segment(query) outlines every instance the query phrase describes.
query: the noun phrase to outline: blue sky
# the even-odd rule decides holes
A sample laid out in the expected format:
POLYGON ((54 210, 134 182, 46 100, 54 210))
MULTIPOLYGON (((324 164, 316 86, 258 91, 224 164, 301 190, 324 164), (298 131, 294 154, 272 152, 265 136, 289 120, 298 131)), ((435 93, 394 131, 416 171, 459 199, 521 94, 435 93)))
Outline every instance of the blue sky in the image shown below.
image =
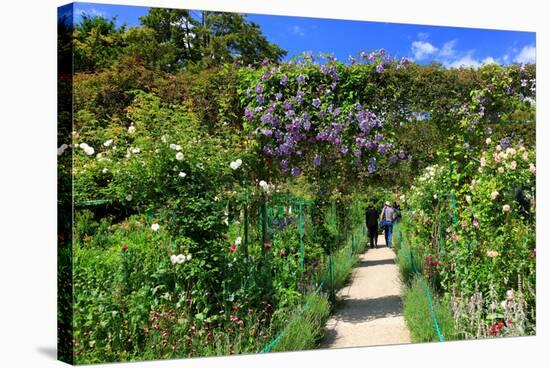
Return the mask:
MULTIPOLYGON (((251 14, 248 19, 258 24, 267 38, 288 51, 287 59, 304 51, 331 53, 339 60, 346 61, 350 55, 358 56, 359 52, 382 48, 397 57, 408 57, 422 64, 437 61, 448 67, 469 66, 478 66, 486 62, 497 62, 501 64, 507 64, 515 62, 526 63, 535 62, 535 32, 525 32, 448 27, 357 21, 281 16, 274 16, 251 14)), ((139 17, 147 14, 149 8, 136 6, 95 4, 89 3, 76 3, 74 9, 75 22, 79 21, 84 13, 91 16, 116 17, 117 25, 140 26, 139 17)))

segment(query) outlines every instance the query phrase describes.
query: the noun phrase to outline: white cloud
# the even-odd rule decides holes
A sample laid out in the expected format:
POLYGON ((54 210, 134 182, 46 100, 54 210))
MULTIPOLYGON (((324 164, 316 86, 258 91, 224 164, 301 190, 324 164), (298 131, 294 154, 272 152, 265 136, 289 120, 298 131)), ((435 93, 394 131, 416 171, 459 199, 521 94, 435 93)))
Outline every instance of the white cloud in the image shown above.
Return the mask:
POLYGON ((294 34, 302 37, 305 36, 305 32, 303 28, 297 25, 295 25, 292 27, 292 31, 294 34))
POLYGON ((430 43, 428 42, 418 41, 414 41, 412 44, 411 49, 413 53, 416 60, 421 60, 428 56, 433 54, 437 52, 439 48, 437 48, 430 43))
POLYGON ((474 58, 469 54, 450 62, 445 63, 445 65, 449 68, 470 67, 476 68, 480 66, 481 62, 478 60, 474 58))
POLYGON ((455 48, 454 48, 457 42, 457 40, 452 40, 445 43, 444 44, 441 49, 439 53, 439 56, 444 57, 450 57, 454 56, 456 52, 455 48))
POLYGON ((472 56, 473 52, 474 51, 470 51, 469 53, 457 59, 451 60, 444 63, 447 68, 455 68, 466 67, 477 68, 485 64, 489 64, 493 63, 500 64, 500 60, 498 58, 496 59, 490 56, 488 56, 481 60, 477 59, 472 56))
POLYGON ((490 64, 494 63, 499 64, 498 60, 494 59, 494 58, 490 56, 488 57, 487 57, 480 62, 483 64, 490 64))
POLYGON ((429 33, 425 32, 419 32, 417 35, 418 39, 423 40, 423 41, 428 39, 429 37, 429 33))
POLYGON ((79 8, 74 10, 74 15, 78 16, 82 16, 85 15, 89 17, 104 17, 104 18, 108 16, 108 13, 93 8, 85 9, 79 8))
POLYGON ((514 62, 525 64, 535 63, 536 61, 536 48, 533 46, 526 46, 521 49, 521 50, 516 56, 514 59, 514 62))

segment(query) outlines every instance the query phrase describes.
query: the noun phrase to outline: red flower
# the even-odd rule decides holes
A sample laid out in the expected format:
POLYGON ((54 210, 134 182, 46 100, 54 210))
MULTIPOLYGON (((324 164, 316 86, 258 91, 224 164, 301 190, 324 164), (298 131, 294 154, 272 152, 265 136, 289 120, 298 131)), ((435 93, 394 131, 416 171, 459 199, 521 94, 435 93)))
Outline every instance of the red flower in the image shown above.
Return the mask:
POLYGON ((235 253, 237 249, 237 246, 234 244, 233 244, 229 247, 229 251, 232 253, 235 253))
POLYGON ((268 242, 264 243, 264 248, 266 249, 270 249, 272 246, 272 244, 268 242))
POLYGON ((128 248, 125 244, 122 248, 123 253, 124 252, 127 251, 128 248))
POLYGON ((504 327, 504 323, 503 322, 499 322, 498 324, 498 328, 499 330, 503 328, 504 327))
POLYGON ((451 238, 452 238, 453 241, 457 241, 458 237, 456 233, 453 233, 451 238))
POLYGON ((508 326, 512 324, 514 322, 510 319, 509 318, 506 322, 507 327, 508 326))

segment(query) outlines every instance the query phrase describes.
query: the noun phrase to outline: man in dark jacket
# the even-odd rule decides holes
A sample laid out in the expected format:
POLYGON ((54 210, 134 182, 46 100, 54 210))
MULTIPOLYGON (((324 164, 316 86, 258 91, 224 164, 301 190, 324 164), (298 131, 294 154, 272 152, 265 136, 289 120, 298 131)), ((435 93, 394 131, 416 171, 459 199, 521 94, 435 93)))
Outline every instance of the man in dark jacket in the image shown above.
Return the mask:
POLYGON ((366 215, 366 224, 368 231, 370 246, 370 248, 377 248, 378 228, 378 220, 380 216, 380 212, 378 209, 374 208, 372 203, 369 203, 365 213, 366 215))

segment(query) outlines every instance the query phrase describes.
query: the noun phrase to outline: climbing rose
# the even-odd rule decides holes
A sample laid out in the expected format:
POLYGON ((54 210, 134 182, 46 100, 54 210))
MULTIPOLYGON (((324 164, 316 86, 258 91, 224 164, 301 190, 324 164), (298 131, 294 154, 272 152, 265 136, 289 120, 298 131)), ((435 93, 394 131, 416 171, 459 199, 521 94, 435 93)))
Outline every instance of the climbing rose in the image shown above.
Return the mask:
POLYGON ((237 245, 241 245, 242 241, 242 236, 241 238, 240 236, 236 238, 235 243, 237 245))
POLYGON ((233 253, 236 252, 237 248, 238 247, 234 244, 232 244, 229 248, 229 252, 233 253))
POLYGON ((235 161, 232 161, 230 164, 231 169, 236 170, 242 165, 242 161, 243 160, 239 159, 235 161))
POLYGON ((259 182, 259 186, 266 192, 268 191, 268 185, 266 181, 262 180, 259 182))
POLYGON ((536 167, 535 165, 531 163, 529 167, 529 171, 533 174, 537 173, 536 172, 536 167))
POLYGON ((492 142, 491 138, 487 138, 485 142, 487 143, 485 144, 490 144, 492 142))
POLYGON ((498 256, 500 254, 496 251, 491 250, 486 252, 487 256, 493 258, 498 256))
POLYGON ((498 197, 499 193, 498 191, 493 191, 490 196, 491 196, 491 199, 494 200, 498 197))
POLYGON ((458 237, 456 233, 453 233, 452 235, 452 239, 453 241, 457 241, 458 237))
POLYGON ((475 217, 472 223, 473 227, 477 229, 478 227, 479 229, 479 222, 475 217))
POLYGON ((270 249, 272 246, 272 244, 268 242, 264 243, 264 248, 266 249, 270 249))
POLYGON ((182 254, 179 254, 177 257, 177 262, 178 264, 182 264, 186 262, 186 256, 182 254))
POLYGON ((183 153, 182 152, 178 152, 175 157, 178 161, 182 161, 184 157, 183 153))
POLYGON ((158 223, 155 223, 151 225, 151 229, 154 231, 158 231, 160 227, 158 223))
POLYGON ((181 172, 177 175, 179 175, 179 177, 185 178, 187 174, 185 172, 181 172))
POLYGON ((131 125, 128 129, 128 131, 131 135, 132 134, 135 132, 136 129, 135 126, 131 125))
POLYGON ((506 204, 502 207, 502 210, 505 212, 509 212, 511 209, 510 205, 506 204))
POLYGON ((125 244, 122 248, 122 251, 127 251, 128 248, 125 244))
POLYGON ((497 170, 499 174, 503 174, 504 172, 504 168, 503 167, 499 167, 497 170))
POLYGON ((510 169, 515 170, 517 166, 517 165, 516 161, 512 161, 510 164, 510 169))
POLYGON ((514 295, 515 297, 514 290, 510 289, 511 290, 507 290, 506 294, 506 298, 509 302, 510 301, 514 300, 514 295))

